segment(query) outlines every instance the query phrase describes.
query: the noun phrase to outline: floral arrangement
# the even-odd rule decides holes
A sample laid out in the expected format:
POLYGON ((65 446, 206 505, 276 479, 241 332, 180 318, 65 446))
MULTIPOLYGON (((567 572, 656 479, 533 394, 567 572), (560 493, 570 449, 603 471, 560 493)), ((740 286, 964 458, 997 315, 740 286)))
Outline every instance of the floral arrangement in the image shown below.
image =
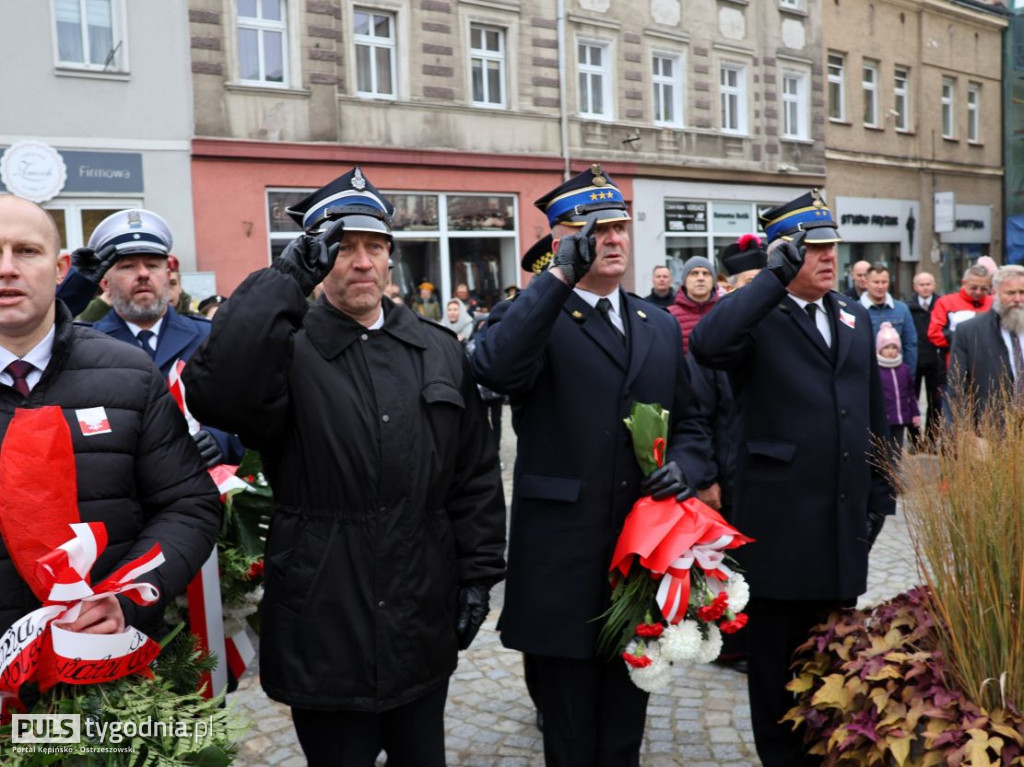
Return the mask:
MULTIPOLYGON (((750 542, 709 506, 693 498, 680 503, 671 498, 657 502, 648 496, 638 500, 625 521, 611 564, 612 596, 599 637, 599 647, 604 654, 621 656, 635 685, 651 693, 668 686, 674 665, 715 661, 722 649, 722 634, 742 630, 748 619, 742 611, 750 597, 747 585, 724 552, 750 542)), ((635 455, 646 476, 663 464, 669 413, 658 405, 635 403, 625 423, 631 432, 635 455)))

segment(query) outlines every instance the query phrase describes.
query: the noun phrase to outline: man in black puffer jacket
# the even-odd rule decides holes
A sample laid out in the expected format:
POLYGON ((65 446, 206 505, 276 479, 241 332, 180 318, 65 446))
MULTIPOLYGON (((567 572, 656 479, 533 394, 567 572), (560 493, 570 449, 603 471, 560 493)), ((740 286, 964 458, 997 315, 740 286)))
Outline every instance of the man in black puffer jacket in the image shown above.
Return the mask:
MULTIPOLYGON (((0 195, 0 444, 17 408, 62 407, 70 428, 77 472, 79 508, 82 522, 104 521, 110 542, 92 570, 93 583, 160 543, 166 562, 138 579, 157 585, 161 596, 155 605, 141 607, 120 596, 88 603, 76 621, 63 628, 91 633, 118 633, 129 624, 157 639, 167 631, 161 616, 167 601, 182 593, 211 551, 221 522, 217 490, 204 469, 197 449, 159 371, 143 351, 85 327, 75 326, 65 305, 55 299, 55 287, 68 270, 69 256, 59 255, 59 233, 49 214, 33 203, 11 195, 0 195), (101 410, 110 430, 87 434, 85 409, 101 410)), ((0 633, 40 604, 16 571, 5 546, 0 539, 0 633)))

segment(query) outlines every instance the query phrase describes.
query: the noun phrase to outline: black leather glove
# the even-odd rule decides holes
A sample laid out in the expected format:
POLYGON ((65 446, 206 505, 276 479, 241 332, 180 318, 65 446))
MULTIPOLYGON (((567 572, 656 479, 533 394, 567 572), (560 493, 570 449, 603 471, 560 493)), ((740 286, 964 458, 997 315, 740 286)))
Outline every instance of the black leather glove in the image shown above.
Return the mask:
POLYGON ((460 650, 467 649, 477 634, 489 611, 489 595, 490 587, 480 584, 461 586, 458 592, 458 600, 456 630, 460 650))
POLYGON ((868 539, 869 549, 873 546, 881 531, 884 525, 886 516, 884 514, 874 511, 868 511, 868 522, 869 526, 868 533, 868 539))
POLYGON ((85 278, 97 285, 106 273, 117 259, 117 252, 114 245, 109 245, 97 252, 88 247, 78 248, 71 253, 71 261, 76 270, 85 278))
POLYGON ((223 454, 215 438, 206 429, 201 429, 192 436, 199 450, 201 456, 207 468, 210 468, 224 462, 224 458, 223 454))
POLYGON ((801 229, 791 241, 782 241, 770 251, 767 260, 766 268, 775 275, 784 286, 789 284, 796 276, 802 267, 804 262, 807 247, 803 244, 806 232, 801 229))
POLYGON ((292 276, 297 282, 305 295, 309 295, 317 284, 321 282, 332 269, 339 249, 339 245, 344 229, 344 220, 340 219, 332 223, 326 231, 318 235, 301 235, 291 242, 274 264, 275 268, 292 276))
POLYGON ((596 253, 596 238, 591 234, 596 224, 597 214, 592 214, 579 233, 565 236, 560 238, 557 249, 552 262, 552 268, 558 268, 566 277, 570 286, 576 285, 585 275, 590 268, 596 253))
POLYGON ((656 502, 674 496, 678 502, 682 502, 694 496, 695 492, 686 486, 681 469, 674 461, 670 461, 657 469, 647 476, 640 485, 641 496, 650 495, 656 502))

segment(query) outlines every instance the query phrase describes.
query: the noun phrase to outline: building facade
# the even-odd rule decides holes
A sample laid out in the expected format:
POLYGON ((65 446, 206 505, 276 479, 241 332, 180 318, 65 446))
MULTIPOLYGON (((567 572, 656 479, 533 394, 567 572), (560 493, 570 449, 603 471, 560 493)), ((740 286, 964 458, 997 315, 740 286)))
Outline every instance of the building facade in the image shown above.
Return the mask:
POLYGON ((616 179, 633 208, 634 268, 626 284, 642 293, 649 289, 652 266, 697 253, 711 256, 737 234, 756 230, 756 212, 825 181, 824 76, 819 2, 801 0, 613 3, 607 0, 189 0, 196 135, 193 171, 200 269, 217 270, 220 291, 229 292, 249 271, 266 265, 296 232, 283 208, 355 164, 398 204, 396 281, 407 290, 424 279, 436 284, 443 299, 464 281, 488 304, 504 285, 522 283, 518 256, 548 229, 531 202, 571 174, 598 162, 616 179))
POLYGON ((1003 260, 1002 190, 1003 186, 1002 84, 1003 40, 1009 21, 1000 8, 979 3, 948 0, 877 0, 871 3, 841 0, 822 4, 826 65, 827 120, 826 133, 828 185, 844 242, 840 247, 841 273, 859 259, 890 265, 894 296, 907 295, 916 271, 933 272, 943 290, 958 287, 962 271, 982 254, 1003 260))
POLYGON ((0 25, 0 59, 5 76, 0 79, 0 189, 34 199, 55 214, 64 247, 70 250, 84 245, 96 224, 115 210, 140 206, 156 210, 169 222, 175 238, 174 251, 187 271, 195 265, 190 171, 193 124, 186 8, 176 3, 137 4, 122 0, 53 0, 49 2, 18 3, 16 9, 5 11, 5 23, 0 25))

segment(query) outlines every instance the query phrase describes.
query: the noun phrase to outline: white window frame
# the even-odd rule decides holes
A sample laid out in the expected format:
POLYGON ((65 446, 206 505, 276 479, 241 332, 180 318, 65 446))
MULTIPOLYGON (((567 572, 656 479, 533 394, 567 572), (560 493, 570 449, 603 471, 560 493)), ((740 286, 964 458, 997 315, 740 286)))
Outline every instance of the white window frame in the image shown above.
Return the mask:
POLYGON ((781 91, 783 111, 782 118, 782 138, 800 140, 805 140, 809 139, 808 120, 808 76, 805 72, 791 71, 782 71, 781 82, 781 91))
POLYGON ((830 52, 827 56, 827 62, 829 97, 829 119, 838 122, 844 122, 846 117, 845 106, 845 55, 830 52))
POLYGON ((894 99, 894 126, 897 131, 910 131, 910 68, 897 65, 894 69, 893 87, 894 99))
MULTIPOLYGON (((123 0, 109 0, 111 16, 111 39, 113 47, 112 55, 108 56, 110 63, 94 64, 89 61, 90 57, 88 35, 86 31, 87 23, 80 23, 82 39, 83 61, 62 60, 60 52, 57 23, 57 0, 50 0, 53 37, 53 53, 55 66, 64 69, 80 70, 87 72, 124 74, 129 71, 127 49, 127 31, 123 4, 123 0)), ((82 21, 87 22, 87 0, 77 0, 82 21)))
POLYGON ((43 204, 44 209, 51 211, 60 210, 64 212, 65 225, 64 242, 61 243, 63 252, 70 252, 87 244, 82 225, 82 215, 85 210, 112 210, 117 211, 144 207, 144 201, 139 197, 123 197, 107 198, 103 197, 89 198, 67 198, 58 196, 43 204))
POLYGON ((955 78, 943 76, 941 84, 941 96, 940 100, 941 106, 940 116, 942 137, 948 139, 956 139, 955 118, 955 105, 954 101, 955 97, 956 83, 955 78))
POLYGON ((653 121, 656 126, 679 128, 685 127, 684 101, 683 94, 684 85, 683 74, 683 58, 682 54, 657 51, 651 51, 651 68, 653 99, 653 121), (664 75, 663 66, 655 64, 659 59, 671 62, 673 69, 673 75, 664 75), (668 101, 672 114, 672 119, 664 119, 663 107, 668 101))
POLYGON ((470 62, 469 73, 470 99, 473 106, 496 109, 504 109, 508 107, 507 94, 507 78, 508 68, 506 59, 508 47, 508 28, 491 24, 470 22, 469 42, 470 62), (497 62, 499 73, 499 92, 497 101, 485 100, 477 100, 473 84, 473 76, 474 66, 478 61, 481 65, 483 90, 485 98, 490 95, 488 86, 487 67, 488 63, 497 62), (485 48, 473 48, 472 43, 472 37, 474 30, 480 30, 482 43, 486 44, 486 32, 498 32, 499 50, 495 51, 485 48))
POLYGON ((862 74, 861 81, 864 104, 863 124, 868 127, 879 127, 879 96, 878 85, 879 65, 877 61, 865 59, 862 63, 862 74), (867 113, 870 108, 870 115, 867 113))
MULTIPOLYGON (((240 15, 238 1, 234 0, 235 17, 235 36, 236 62, 238 69, 238 82, 246 85, 271 88, 288 88, 290 83, 289 70, 289 57, 290 53, 288 24, 289 20, 289 10, 287 0, 278 0, 281 20, 265 19, 259 16, 253 17, 240 15), (240 34, 243 29, 257 31, 257 54, 259 69, 259 77, 255 79, 242 78, 241 67, 242 50, 240 34), (281 48, 282 69, 280 82, 266 79, 266 63, 264 55, 264 37, 267 32, 280 34, 282 43, 281 48)), ((264 0, 257 0, 257 13, 261 15, 264 0)))
POLYGON ((779 7, 786 10, 803 11, 804 9, 804 4, 803 0, 779 0, 779 7))
POLYGON ((577 62, 578 104, 580 117, 597 120, 610 120, 614 118, 614 111, 611 85, 614 73, 612 66, 612 47, 611 42, 591 39, 579 39, 576 44, 577 62), (580 47, 601 49, 603 63, 599 66, 580 60, 580 47), (599 83, 603 109, 600 113, 588 108, 593 106, 594 78, 600 78, 599 83), (584 110, 584 97, 586 93, 588 109, 584 110))
POLYGON ((980 83, 969 82, 967 92, 967 140, 971 143, 981 143, 980 120, 980 100, 982 87, 980 83))
POLYGON ((748 131, 748 106, 747 65, 731 61, 719 63, 720 127, 723 133, 738 135, 746 135, 748 131), (736 125, 731 125, 727 117, 729 101, 735 101, 736 125), (735 85, 723 83, 723 77, 727 71, 735 73, 735 85))
POLYGON ((359 97, 396 100, 398 92, 397 45, 398 14, 392 11, 364 6, 354 6, 353 11, 353 71, 355 79, 354 91, 359 97), (389 50, 390 66, 392 76, 391 93, 380 91, 377 81, 376 58, 373 54, 370 58, 371 68, 372 91, 359 90, 359 69, 357 49, 361 46, 366 46, 372 49, 383 48, 389 50), (355 33, 355 13, 364 13, 373 16, 386 16, 390 18, 391 38, 385 38, 372 35, 360 35, 355 33))

